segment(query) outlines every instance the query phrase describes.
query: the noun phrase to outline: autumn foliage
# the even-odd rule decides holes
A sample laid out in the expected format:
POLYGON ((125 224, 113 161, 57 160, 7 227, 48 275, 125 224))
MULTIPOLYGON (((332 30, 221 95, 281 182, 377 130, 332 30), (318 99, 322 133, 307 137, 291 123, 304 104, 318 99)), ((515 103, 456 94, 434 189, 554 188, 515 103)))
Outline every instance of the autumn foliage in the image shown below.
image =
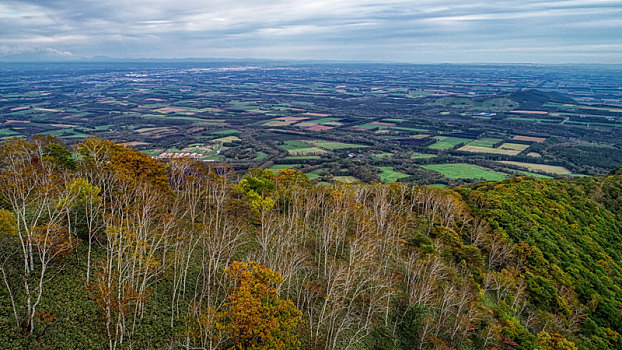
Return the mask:
POLYGON ((282 282, 281 275, 255 262, 245 263, 235 261, 225 272, 234 282, 232 292, 228 297, 224 309, 220 314, 220 321, 217 327, 227 334, 232 349, 297 349, 301 346, 296 333, 297 326, 301 319, 301 313, 291 301, 281 299, 276 289, 282 282))
POLYGON ((491 350, 608 349, 622 348, 622 225, 622 174, 573 180, 518 178, 454 189, 438 189, 397 184, 367 184, 316 186, 300 171, 251 169, 242 174, 191 159, 175 159, 165 163, 109 141, 91 138, 68 148, 54 137, 36 137, 31 140, 7 139, 0 148, 0 348, 219 349, 487 349, 491 350))

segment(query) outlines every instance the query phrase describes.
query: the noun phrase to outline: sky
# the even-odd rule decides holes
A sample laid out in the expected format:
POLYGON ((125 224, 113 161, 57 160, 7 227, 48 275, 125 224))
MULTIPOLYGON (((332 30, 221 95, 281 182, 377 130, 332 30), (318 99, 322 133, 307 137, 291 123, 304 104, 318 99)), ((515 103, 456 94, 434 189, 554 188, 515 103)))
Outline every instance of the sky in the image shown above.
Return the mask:
POLYGON ((238 58, 363 61, 426 63, 622 63, 622 0, 413 0, 409 1, 345 0, 175 0, 28 0, 22 1, 0 0, 0 60, 76 60, 106 57, 117 59, 162 58, 238 58))

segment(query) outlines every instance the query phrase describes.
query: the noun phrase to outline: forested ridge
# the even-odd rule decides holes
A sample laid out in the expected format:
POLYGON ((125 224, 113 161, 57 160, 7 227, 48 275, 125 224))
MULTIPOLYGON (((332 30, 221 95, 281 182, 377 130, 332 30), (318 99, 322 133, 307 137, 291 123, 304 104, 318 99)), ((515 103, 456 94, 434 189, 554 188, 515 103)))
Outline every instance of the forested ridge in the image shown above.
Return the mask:
POLYGON ((244 177, 187 158, 164 163, 106 140, 90 139, 68 148, 56 138, 37 136, 29 140, 7 139, 0 147, 0 348, 13 349, 552 349, 622 349, 622 171, 602 177, 544 179, 518 178, 451 189, 412 187, 399 183, 316 186, 300 171, 251 169, 244 177))

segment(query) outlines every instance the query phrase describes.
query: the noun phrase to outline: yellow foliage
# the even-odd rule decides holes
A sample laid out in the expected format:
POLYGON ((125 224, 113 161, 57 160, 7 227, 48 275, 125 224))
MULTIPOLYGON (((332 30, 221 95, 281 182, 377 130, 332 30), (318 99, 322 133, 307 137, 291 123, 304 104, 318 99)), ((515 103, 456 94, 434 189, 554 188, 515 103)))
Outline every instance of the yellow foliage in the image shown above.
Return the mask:
POLYGON ((5 209, 0 209, 0 234, 13 235, 17 235, 17 220, 13 213, 5 209))
POLYGON ((541 331, 537 337, 537 344, 545 350, 577 350, 576 345, 572 342, 566 339, 565 337, 558 333, 549 333, 545 331, 541 331))
POLYGON ((235 281, 235 285, 225 305, 225 310, 218 314, 219 321, 215 327, 227 334, 230 340, 229 349, 297 349, 301 346, 295 331, 303 315, 290 300, 284 300, 279 297, 276 286, 282 282, 282 278, 278 272, 274 272, 266 267, 255 262, 245 263, 236 261, 224 272, 235 281))

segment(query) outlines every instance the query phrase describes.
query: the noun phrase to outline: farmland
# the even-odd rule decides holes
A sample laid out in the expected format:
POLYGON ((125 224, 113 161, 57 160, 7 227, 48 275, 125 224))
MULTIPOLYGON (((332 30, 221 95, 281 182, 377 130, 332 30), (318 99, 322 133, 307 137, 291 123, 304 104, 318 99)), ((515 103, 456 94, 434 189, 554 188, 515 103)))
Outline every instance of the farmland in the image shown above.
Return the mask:
POLYGON ((519 150, 505 149, 500 147, 498 148, 473 146, 469 145, 465 145, 457 149, 458 151, 478 153, 499 154, 514 156, 512 155, 517 155, 521 152, 519 150))
POLYGON ((572 173, 569 170, 561 166, 548 165, 544 164, 529 163, 508 161, 501 161, 501 163, 522 168, 525 168, 530 171, 536 171, 543 172, 551 174, 560 175, 568 175, 572 173))
POLYGON ((470 139, 461 138, 455 137, 446 137, 442 136, 435 139, 438 141, 428 147, 431 149, 440 150, 449 150, 460 144, 462 144, 471 141, 470 139))
POLYGON ((493 148, 495 144, 496 144, 502 141, 502 139, 496 138, 481 138, 483 139, 476 140, 468 143, 467 146, 478 147, 493 148))
POLYGON ((225 162, 241 173, 252 167, 276 169, 294 168, 306 172, 311 179, 322 183, 341 182, 405 181, 429 185, 455 185, 512 176, 564 176, 605 174, 622 163, 622 92, 609 86, 608 81, 622 81, 622 72, 611 68, 508 66, 483 67, 469 66, 280 63, 274 62, 223 62, 205 63, 122 63, 6 64, 0 67, 0 140, 12 137, 28 137, 39 134, 60 138, 69 145, 90 137, 100 137, 118 142, 165 161, 186 155, 207 162, 225 162), (609 77, 607 81, 595 79, 594 68, 609 77), (582 87, 587 81, 593 89, 588 93, 582 87))
POLYGON ((304 155, 317 154, 325 153, 326 151, 320 148, 314 147, 307 143, 300 141, 285 141, 284 145, 280 146, 284 149, 290 154, 296 156, 304 155))
POLYGON ((395 171, 393 167, 378 167, 381 172, 379 176, 380 176, 380 181, 385 183, 390 182, 394 182, 398 180, 403 178, 408 177, 408 175, 395 171))
POLYGON ((425 166, 426 169, 438 172, 445 176, 445 177, 459 179, 483 179, 491 181, 499 181, 509 177, 505 174, 493 171, 473 164, 458 163, 456 164, 437 164, 425 166))
POLYGON ((316 140, 313 141, 310 141, 310 143, 318 147, 333 151, 334 150, 348 149, 361 148, 368 147, 364 145, 354 144, 350 144, 332 141, 316 140))

